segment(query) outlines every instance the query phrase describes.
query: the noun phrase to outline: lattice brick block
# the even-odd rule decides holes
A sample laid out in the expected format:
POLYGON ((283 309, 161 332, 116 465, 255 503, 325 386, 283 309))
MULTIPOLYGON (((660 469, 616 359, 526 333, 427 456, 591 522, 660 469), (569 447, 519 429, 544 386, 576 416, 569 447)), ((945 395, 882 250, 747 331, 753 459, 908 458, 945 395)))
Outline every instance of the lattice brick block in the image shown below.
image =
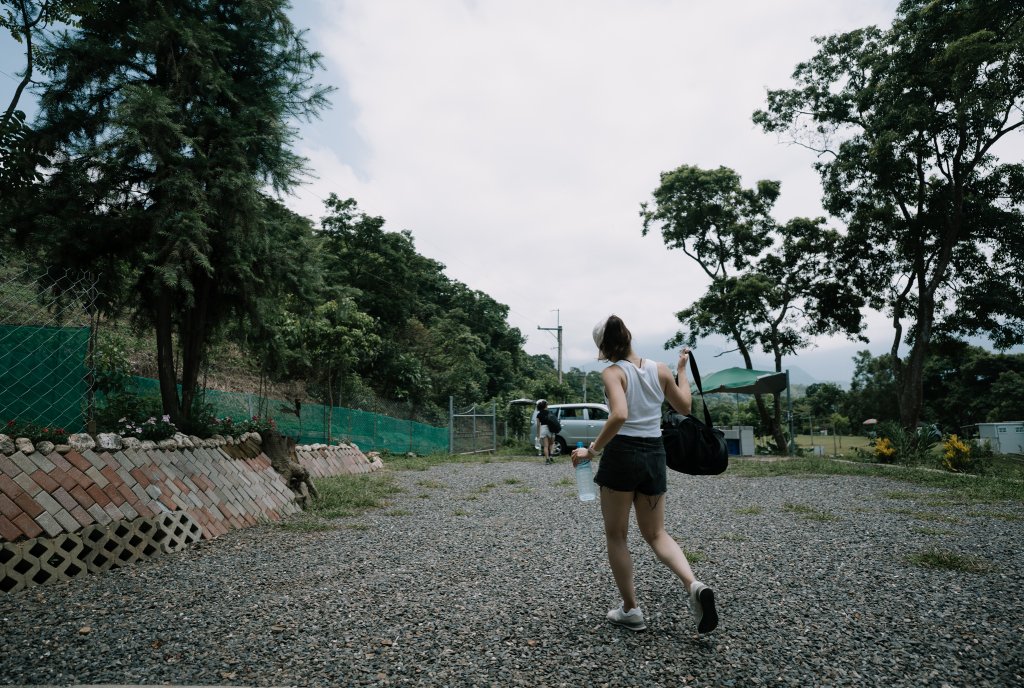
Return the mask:
POLYGON ((22 589, 31 583, 31 577, 34 573, 31 563, 26 564, 23 559, 21 543, 1 542, 0 547, 0 592, 13 592, 22 589))
POLYGON ((109 549, 117 557, 116 565, 120 566, 133 563, 141 558, 140 545, 145 539, 135 534, 132 522, 127 520, 120 520, 108 525, 109 538, 117 544, 109 549))
POLYGON ((22 543, 22 559, 32 567, 33 572, 29 581, 32 585, 40 585, 72 579, 87 573, 87 567, 82 558, 84 547, 80 537, 69 534, 62 534, 52 538, 36 538, 22 543))
POLYGON ((162 514, 155 518, 158 526, 157 534, 153 538, 157 543, 164 553, 178 551, 200 540, 203 534, 202 529, 196 521, 186 513, 181 511, 177 511, 169 513, 162 514))
POLYGON ((132 526, 130 521, 115 521, 104 525, 89 525, 82 529, 82 541, 86 549, 84 559, 87 567, 93 573, 109 570, 116 566, 122 566, 138 560, 140 556, 136 541, 132 540, 132 526))
POLYGON ((149 558, 157 556, 162 553, 159 546, 156 536, 159 531, 159 526, 156 519, 152 518, 138 518, 132 521, 133 535, 133 546, 137 548, 140 558, 149 558))

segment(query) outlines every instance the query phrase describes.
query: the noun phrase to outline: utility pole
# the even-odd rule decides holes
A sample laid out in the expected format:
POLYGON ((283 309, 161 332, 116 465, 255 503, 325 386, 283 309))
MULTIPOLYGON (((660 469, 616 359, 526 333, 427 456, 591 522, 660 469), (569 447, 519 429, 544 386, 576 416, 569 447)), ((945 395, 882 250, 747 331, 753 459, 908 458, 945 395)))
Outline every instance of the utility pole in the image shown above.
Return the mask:
POLYGON ((561 386, 562 382, 562 340, 563 329, 560 323, 560 311, 556 309, 556 322, 557 326, 553 328, 547 328, 538 326, 538 330, 553 331, 557 332, 557 340, 558 350, 557 361, 558 381, 561 386))

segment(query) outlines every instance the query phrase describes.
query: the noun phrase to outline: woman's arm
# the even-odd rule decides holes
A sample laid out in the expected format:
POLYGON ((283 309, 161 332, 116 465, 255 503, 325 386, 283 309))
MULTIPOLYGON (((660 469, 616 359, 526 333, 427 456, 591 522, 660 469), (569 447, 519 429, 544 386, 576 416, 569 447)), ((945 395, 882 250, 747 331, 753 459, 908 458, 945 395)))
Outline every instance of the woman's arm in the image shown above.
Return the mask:
POLYGON ((628 417, 628 411, 625 393, 626 376, 620 367, 613 365, 602 370, 602 379, 609 405, 609 416, 597 438, 591 443, 590 447, 578 448, 572 452, 574 466, 582 459, 594 458, 601 453, 606 445, 618 432, 628 417))
POLYGON ((683 348, 680 353, 677 366, 678 374, 678 381, 674 380, 672 373, 665 364, 659 363, 659 377, 667 400, 674 410, 683 415, 690 415, 692 408, 692 398, 689 383, 687 379, 687 366, 690 352, 689 348, 683 348))

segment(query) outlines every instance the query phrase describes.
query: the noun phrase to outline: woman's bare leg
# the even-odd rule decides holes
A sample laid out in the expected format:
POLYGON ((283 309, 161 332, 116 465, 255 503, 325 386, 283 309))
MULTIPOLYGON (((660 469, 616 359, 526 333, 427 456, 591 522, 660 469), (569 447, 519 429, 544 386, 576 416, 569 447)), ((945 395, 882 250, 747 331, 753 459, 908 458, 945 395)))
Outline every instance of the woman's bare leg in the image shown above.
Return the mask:
POLYGON ((660 560, 683 582, 688 593, 691 585, 696 579, 684 554, 678 544, 664 529, 665 495, 653 496, 637 494, 635 505, 636 520, 642 535, 660 560))
POLYGON ((634 493, 613 490, 601 486, 601 506, 604 523, 609 561, 615 581, 623 601, 623 610, 628 611, 638 607, 633 577, 633 565, 628 547, 627 538, 629 522, 629 514, 633 501, 634 493))

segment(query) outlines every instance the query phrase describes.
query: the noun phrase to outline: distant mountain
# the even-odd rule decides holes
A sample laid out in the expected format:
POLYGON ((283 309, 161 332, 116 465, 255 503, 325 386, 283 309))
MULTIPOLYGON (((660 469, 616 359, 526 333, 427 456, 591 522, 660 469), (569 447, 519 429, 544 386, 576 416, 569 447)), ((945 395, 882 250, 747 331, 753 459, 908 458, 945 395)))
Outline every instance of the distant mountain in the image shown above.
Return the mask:
MULTIPOLYGON (((798 366, 788 366, 790 381, 790 385, 803 385, 805 386, 818 383, 823 382, 807 372, 798 366)), ((786 367, 784 364, 784 370, 786 367)))

